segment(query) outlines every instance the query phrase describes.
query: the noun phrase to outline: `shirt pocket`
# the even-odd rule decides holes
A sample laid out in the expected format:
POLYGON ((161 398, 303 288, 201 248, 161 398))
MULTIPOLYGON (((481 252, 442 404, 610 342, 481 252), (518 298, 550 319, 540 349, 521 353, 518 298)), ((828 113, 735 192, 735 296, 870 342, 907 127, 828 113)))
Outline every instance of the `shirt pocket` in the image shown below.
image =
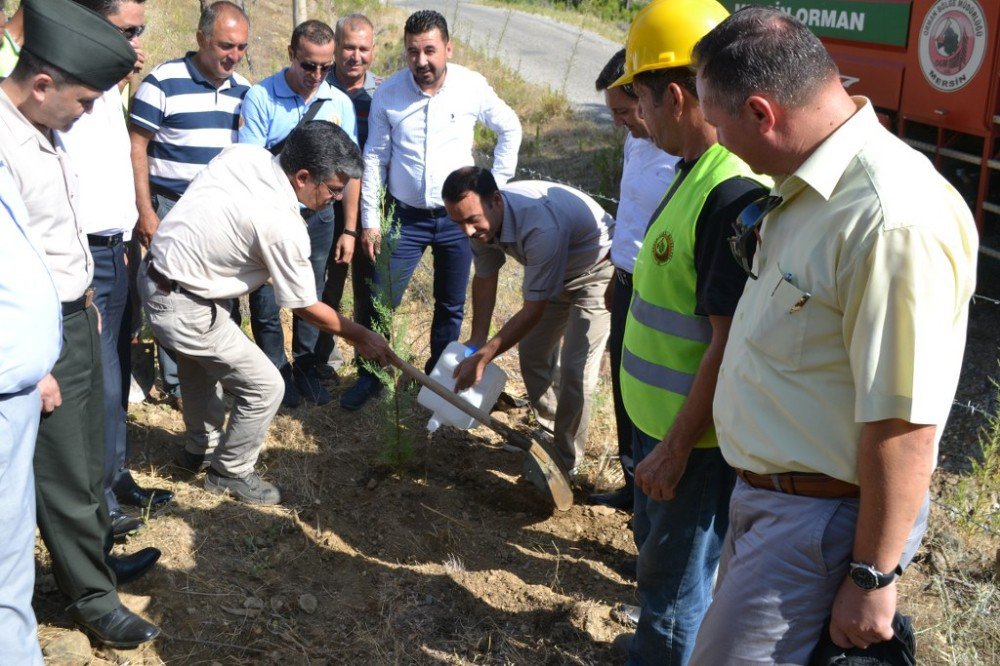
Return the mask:
POLYGON ((754 320, 748 331, 747 344, 775 361, 777 366, 794 369, 800 367, 808 319, 810 318, 811 293, 802 290, 794 284, 794 277, 777 269, 759 277, 768 294, 759 312, 753 315, 754 320))

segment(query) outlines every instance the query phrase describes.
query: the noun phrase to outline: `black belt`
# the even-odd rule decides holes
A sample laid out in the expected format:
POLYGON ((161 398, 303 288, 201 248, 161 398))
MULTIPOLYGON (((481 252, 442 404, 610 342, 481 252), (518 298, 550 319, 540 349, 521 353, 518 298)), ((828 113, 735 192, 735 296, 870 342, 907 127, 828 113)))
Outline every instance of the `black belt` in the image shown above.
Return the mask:
POLYGON ((442 217, 447 217, 447 210, 443 207, 439 207, 428 209, 414 207, 404 203, 392 196, 391 202, 397 212, 407 217, 418 219, 430 219, 442 217))
POLYGON ((633 283, 633 277, 632 273, 626 271, 615 267, 615 275, 618 281, 625 286, 631 287, 633 283))
POLYGON ((150 189, 152 194, 158 196, 163 197, 175 203, 180 199, 181 195, 161 186, 150 184, 150 189))
POLYGON ((87 236, 89 245, 93 247, 107 247, 111 248, 115 247, 123 242, 123 233, 116 233, 118 234, 106 235, 108 236, 88 234, 87 236))
POLYGON ((61 303, 63 318, 71 315, 90 307, 93 303, 93 290, 88 288, 82 297, 72 301, 61 303))

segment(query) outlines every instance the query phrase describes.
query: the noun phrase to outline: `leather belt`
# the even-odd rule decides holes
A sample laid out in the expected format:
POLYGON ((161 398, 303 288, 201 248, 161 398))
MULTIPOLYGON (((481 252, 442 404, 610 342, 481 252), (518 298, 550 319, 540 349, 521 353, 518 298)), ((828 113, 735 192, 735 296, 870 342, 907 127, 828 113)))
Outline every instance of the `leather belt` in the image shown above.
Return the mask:
POLYGON ((736 474, 749 485, 755 488, 795 495, 819 498, 859 498, 861 489, 856 485, 822 474, 793 472, 774 474, 759 474, 744 470, 736 469, 736 474))
POLYGON ((447 217, 447 210, 443 207, 439 207, 428 209, 414 207, 404 203, 394 197, 390 200, 398 213, 407 217, 418 219, 430 219, 442 217, 447 217))
POLYGON ((107 247, 111 248, 115 247, 123 242, 124 237, 124 233, 116 233, 118 234, 106 235, 108 236, 88 234, 87 236, 89 245, 93 247, 107 247))
POLYGON ((93 297, 94 293, 93 289, 89 288, 85 292, 83 296, 75 300, 61 303, 62 311, 62 316, 66 317, 86 309, 90 307, 93 303, 93 297))
POLYGON ((147 276, 152 280, 159 290, 166 293, 170 293, 178 289, 178 285, 175 281, 171 280, 158 271, 153 264, 151 259, 151 255, 147 253, 144 259, 147 265, 147 276))

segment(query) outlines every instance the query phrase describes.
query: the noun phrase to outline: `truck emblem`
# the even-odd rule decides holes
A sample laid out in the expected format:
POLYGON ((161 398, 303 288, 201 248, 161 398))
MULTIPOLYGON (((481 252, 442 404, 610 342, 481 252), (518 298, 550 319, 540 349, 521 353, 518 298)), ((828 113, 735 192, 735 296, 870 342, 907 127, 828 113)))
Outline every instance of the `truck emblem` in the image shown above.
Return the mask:
POLYGON ((977 74, 983 62, 987 46, 987 27, 985 15, 977 0, 938 0, 927 13, 921 25, 919 36, 918 57, 921 69, 926 79, 934 88, 946 92, 956 91, 968 84, 977 74))

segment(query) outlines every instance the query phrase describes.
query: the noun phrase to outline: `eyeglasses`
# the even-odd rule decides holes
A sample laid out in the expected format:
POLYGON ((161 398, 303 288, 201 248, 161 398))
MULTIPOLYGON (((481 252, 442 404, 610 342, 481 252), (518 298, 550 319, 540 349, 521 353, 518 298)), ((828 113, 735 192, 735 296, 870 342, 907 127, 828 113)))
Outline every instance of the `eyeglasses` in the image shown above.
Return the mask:
POLYGON ((324 181, 320 181, 327 190, 329 192, 330 196, 339 201, 343 196, 344 192, 344 187, 334 188, 332 187, 324 181))
POLYGON ((298 61, 298 63, 302 69, 308 72, 313 73, 319 72, 324 74, 331 70, 334 66, 334 63, 323 64, 319 64, 306 61, 298 61))
POLYGON ((130 41, 141 36, 144 32, 146 28, 146 25, 139 25, 126 28, 117 27, 118 30, 123 37, 130 41))
POLYGON ((753 202, 744 208, 733 223, 733 227, 736 234, 728 239, 733 256, 749 277, 756 280, 758 276, 752 271, 752 260, 759 241, 759 228, 766 216, 780 206, 784 201, 781 196, 768 195, 753 202))

